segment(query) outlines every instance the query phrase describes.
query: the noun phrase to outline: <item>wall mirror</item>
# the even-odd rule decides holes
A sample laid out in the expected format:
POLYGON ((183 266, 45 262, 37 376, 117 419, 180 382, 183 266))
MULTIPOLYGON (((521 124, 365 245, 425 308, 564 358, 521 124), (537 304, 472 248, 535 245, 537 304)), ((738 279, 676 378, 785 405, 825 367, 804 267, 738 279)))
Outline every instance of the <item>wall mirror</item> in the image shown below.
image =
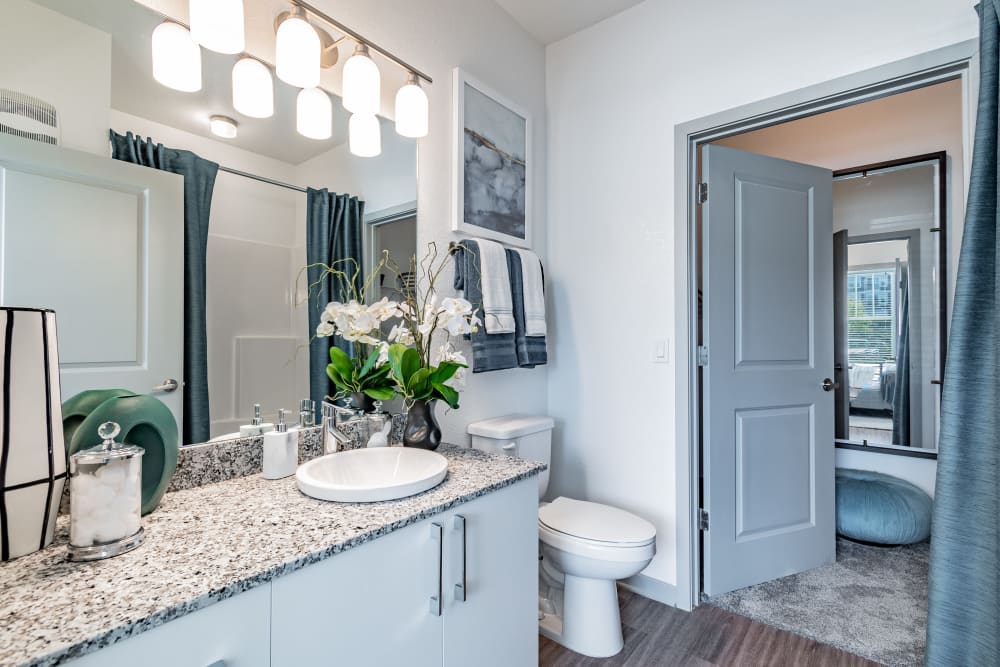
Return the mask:
MULTIPOLYGON (((310 397, 308 308, 326 306, 310 302, 298 274, 306 266, 313 212, 307 202, 307 187, 357 198, 363 230, 357 255, 367 264, 385 247, 403 265, 416 250, 416 140, 400 136, 389 118, 377 116, 382 151, 372 158, 353 155, 348 140, 348 117, 337 94, 343 66, 355 47, 349 39, 339 44, 339 63, 322 72, 321 87, 332 103, 331 138, 311 139, 296 131, 297 89, 274 76, 273 53, 252 53, 273 76, 274 114, 267 118, 250 118, 233 110, 232 71, 240 55, 225 55, 201 49, 202 86, 198 92, 180 92, 161 85, 152 77, 151 36, 165 15, 133 0, 10 0, 4 3, 5 27, 0 27, 0 56, 7 65, 0 74, 0 125, 26 129, 0 133, 0 213, 4 241, 0 263, 0 304, 45 307, 57 311, 63 400, 85 389, 122 388, 159 397, 173 410, 186 444, 236 435, 252 418, 252 405, 262 404, 264 421, 274 422, 280 407, 296 422, 300 399, 310 397), (109 158, 108 131, 145 137, 170 149, 189 151, 221 167, 208 193, 210 205, 204 252, 204 303, 191 303, 183 296, 191 239, 184 236, 183 178, 156 169, 109 158), (183 344, 195 308, 204 310, 205 340, 196 350, 183 344), (235 137, 213 135, 210 119, 218 114, 236 121, 235 137), (185 370, 188 363, 208 384, 198 388, 185 370), (54 127, 38 121, 46 112, 59 120, 54 127), (46 132, 51 142, 33 141, 46 132)), ((248 51, 252 34, 274 45, 274 15, 288 3, 247 3, 248 51)), ((382 109, 387 108, 404 73, 373 52, 382 74, 382 109)), ((335 228, 341 219, 335 210, 329 222, 335 228)), ((403 286, 384 284, 383 293, 403 286)))
POLYGON ((926 454, 936 451, 940 411, 940 394, 946 343, 946 300, 947 290, 945 178, 946 155, 942 152, 836 172, 834 185, 835 275, 835 364, 837 375, 836 437, 839 446, 880 447, 900 453, 926 454))

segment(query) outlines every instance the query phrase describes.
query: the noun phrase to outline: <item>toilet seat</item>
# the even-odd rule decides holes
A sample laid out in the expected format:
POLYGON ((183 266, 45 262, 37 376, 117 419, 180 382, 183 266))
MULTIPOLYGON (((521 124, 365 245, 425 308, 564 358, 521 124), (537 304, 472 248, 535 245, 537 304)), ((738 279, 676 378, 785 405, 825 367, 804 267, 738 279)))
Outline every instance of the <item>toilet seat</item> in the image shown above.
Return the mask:
POLYGON ((559 497, 552 502, 539 507, 539 537, 543 543, 574 554, 610 561, 629 562, 649 559, 655 550, 655 527, 649 522, 623 510, 602 504, 559 497))

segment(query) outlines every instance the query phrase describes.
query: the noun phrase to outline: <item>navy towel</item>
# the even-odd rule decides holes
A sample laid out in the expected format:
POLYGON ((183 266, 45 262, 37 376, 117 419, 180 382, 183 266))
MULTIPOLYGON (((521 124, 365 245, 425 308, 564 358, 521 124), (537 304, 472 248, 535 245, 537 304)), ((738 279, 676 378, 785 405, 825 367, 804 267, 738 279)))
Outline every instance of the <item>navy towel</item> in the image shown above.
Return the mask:
MULTIPOLYGON (((478 373, 519 367, 515 341, 515 333, 497 334, 487 334, 484 326, 480 325, 477 331, 471 334, 472 348, 472 372, 478 373)), ((482 320, 482 300, 481 273, 479 261, 478 243, 467 239, 457 246, 454 252, 455 271, 454 288, 464 292, 465 298, 479 311, 479 315, 482 320)))
MULTIPOLYGON (((515 343, 519 367, 530 368, 547 363, 546 336, 527 336, 526 332, 522 277, 523 273, 520 253, 515 250, 507 249, 506 253, 511 284, 513 311, 515 322, 515 343)), ((543 292, 544 290, 544 273, 543 275, 543 292)))

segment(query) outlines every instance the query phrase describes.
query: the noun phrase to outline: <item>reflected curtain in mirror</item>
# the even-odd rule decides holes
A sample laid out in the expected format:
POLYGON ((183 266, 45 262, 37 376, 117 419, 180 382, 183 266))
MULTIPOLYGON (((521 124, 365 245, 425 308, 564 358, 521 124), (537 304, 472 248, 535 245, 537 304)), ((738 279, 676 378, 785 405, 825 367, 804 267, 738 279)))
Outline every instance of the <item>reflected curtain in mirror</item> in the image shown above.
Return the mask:
POLYGON ((207 365, 206 300, 206 255, 212 195, 218 170, 218 164, 204 159, 189 151, 168 148, 147 138, 143 139, 129 132, 125 136, 111 130, 112 158, 181 175, 184 179, 184 347, 183 443, 206 442, 210 437, 209 396, 207 365))
POLYGON ((326 372, 330 347, 335 344, 349 354, 353 353, 352 344, 338 337, 314 337, 321 313, 329 301, 348 299, 346 292, 351 287, 332 275, 324 275, 322 265, 330 266, 339 261, 339 268, 350 274, 354 273, 354 265, 349 260, 356 262, 356 273, 353 288, 360 291, 363 279, 362 248, 364 202, 353 196, 309 188, 307 192, 307 224, 306 233, 307 279, 309 284, 308 311, 310 346, 310 397, 318 406, 332 391, 331 382, 326 372))
POLYGON ((1000 422, 997 411, 1000 400, 1000 309, 998 223, 998 113, 1000 90, 1000 9, 996 0, 985 0, 977 6, 980 14, 980 83, 972 166, 964 232, 959 262, 944 383, 931 547, 926 665, 996 665, 1000 651, 1000 523, 1000 422))
POLYGON ((896 355, 896 371, 891 398, 892 402, 892 444, 907 445, 911 443, 910 424, 910 350, 909 287, 908 268, 904 267, 900 270, 899 289, 900 311, 896 355))

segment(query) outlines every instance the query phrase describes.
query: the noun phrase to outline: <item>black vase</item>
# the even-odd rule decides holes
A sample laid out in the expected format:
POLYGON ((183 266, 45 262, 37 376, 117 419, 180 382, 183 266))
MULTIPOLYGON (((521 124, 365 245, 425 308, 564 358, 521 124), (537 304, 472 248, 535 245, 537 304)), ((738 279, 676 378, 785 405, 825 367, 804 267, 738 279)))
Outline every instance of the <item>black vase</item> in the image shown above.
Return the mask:
POLYGON ((349 395, 350 404, 356 409, 361 409, 365 413, 373 412, 375 408, 374 399, 362 392, 357 392, 349 395))
POLYGON ((403 446, 412 447, 430 450, 436 450, 441 442, 441 430, 434 415, 434 407, 437 400, 416 400, 408 411, 403 436, 403 446))

